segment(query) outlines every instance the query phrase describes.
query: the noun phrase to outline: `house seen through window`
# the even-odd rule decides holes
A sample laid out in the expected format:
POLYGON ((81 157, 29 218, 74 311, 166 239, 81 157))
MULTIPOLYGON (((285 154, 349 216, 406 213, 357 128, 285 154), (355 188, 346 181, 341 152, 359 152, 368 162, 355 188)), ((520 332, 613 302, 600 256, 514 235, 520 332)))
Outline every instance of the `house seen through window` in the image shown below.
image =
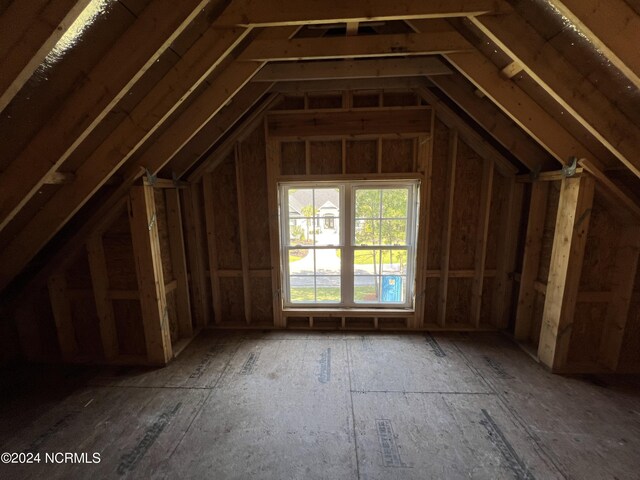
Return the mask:
POLYGON ((387 182, 285 183, 280 185, 281 225, 281 239, 284 301, 285 307, 315 306, 340 307, 411 308, 413 304, 418 187, 417 180, 387 182))

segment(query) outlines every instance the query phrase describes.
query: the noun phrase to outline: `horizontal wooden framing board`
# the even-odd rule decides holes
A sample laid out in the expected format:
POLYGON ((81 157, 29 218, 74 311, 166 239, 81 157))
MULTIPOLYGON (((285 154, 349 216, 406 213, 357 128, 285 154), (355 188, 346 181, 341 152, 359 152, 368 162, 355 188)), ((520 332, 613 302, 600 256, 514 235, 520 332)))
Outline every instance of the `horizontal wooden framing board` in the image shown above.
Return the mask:
POLYGON ((344 60, 325 61, 321 62, 279 63, 272 62, 263 67, 259 73, 254 76, 251 82, 271 82, 340 79, 369 78, 402 77, 451 74, 452 70, 448 67, 437 57, 427 56, 429 57, 417 57, 382 59, 344 60))
POLYGON ((380 108, 368 110, 363 109, 340 111, 313 111, 292 113, 288 112, 272 112, 267 117, 267 133, 272 138, 287 138, 359 135, 386 134, 390 133, 401 134, 429 134, 431 107, 402 107, 404 108, 384 109, 380 108))

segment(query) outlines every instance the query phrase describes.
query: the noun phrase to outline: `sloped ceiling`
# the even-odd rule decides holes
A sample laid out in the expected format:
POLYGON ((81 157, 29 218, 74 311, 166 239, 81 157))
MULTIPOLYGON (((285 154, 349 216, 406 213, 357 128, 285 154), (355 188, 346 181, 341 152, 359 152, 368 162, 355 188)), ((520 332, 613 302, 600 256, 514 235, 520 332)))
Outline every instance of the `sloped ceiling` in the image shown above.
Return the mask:
POLYGON ((524 173, 558 169, 574 157, 588 161, 584 164, 619 203, 638 207, 640 187, 640 21, 637 2, 586 0, 427 0, 399 3, 380 0, 339 1, 330 9, 323 0, 181 0, 59 0, 31 2, 1 0, 0 11, 0 205, 0 291, 29 266, 35 271, 43 260, 71 238, 78 238, 123 199, 128 189, 145 171, 186 180, 215 150, 226 147, 247 123, 255 122, 280 92, 333 87, 356 88, 404 86, 421 89, 524 173))

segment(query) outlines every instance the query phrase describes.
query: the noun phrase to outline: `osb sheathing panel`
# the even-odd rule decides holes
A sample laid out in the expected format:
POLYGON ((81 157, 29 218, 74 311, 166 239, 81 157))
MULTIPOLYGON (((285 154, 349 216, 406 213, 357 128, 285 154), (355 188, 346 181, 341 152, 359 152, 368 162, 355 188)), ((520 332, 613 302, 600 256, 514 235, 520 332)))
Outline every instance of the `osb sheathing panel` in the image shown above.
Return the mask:
POLYGON ((280 169, 282 175, 304 175, 306 166, 305 161, 305 144, 302 140, 298 142, 282 142, 281 147, 281 162, 280 169))
POLYGON ((440 278, 427 278, 425 284, 425 292, 424 323, 436 324, 438 315, 438 295, 440 282, 440 278))
POLYGON ((135 261, 127 211, 124 209, 122 214, 110 227, 103 236, 103 246, 105 254, 110 289, 119 290, 138 290, 137 277, 135 266, 135 261))
POLYGON ((288 95, 282 97, 280 102, 278 102, 271 110, 299 110, 304 109, 304 96, 300 95, 288 95))
MULTIPOLYGON (((618 371, 623 372, 633 372, 640 373, 640 300, 636 300, 631 303, 631 304, 624 335, 619 361, 619 367, 618 371)), ((636 290, 635 295, 636 299, 640 298, 640 291, 636 290)), ((636 281, 636 287, 640 286, 636 281)))
POLYGON ((263 325, 273 325, 273 309, 271 279, 268 277, 254 277, 250 279, 252 323, 263 325))
POLYGON ((556 219, 559 202, 560 186, 561 181, 550 182, 543 234, 538 273, 538 280, 546 285, 548 279, 555 228, 556 219))
POLYGON ((449 278, 448 283, 448 287, 445 324, 450 325, 460 324, 469 325, 471 322, 471 300, 473 279, 467 278, 449 278))
POLYGON ((102 355, 102 344, 95 302, 92 292, 88 292, 88 295, 74 296, 70 298, 72 324, 74 329, 76 341, 80 355, 92 358, 100 358, 102 355))
POLYGON ((11 313, 15 323, 20 343, 20 348, 26 360, 34 362, 48 362, 60 360, 60 354, 55 323, 46 282, 44 286, 38 285, 24 293, 20 301, 16 302, 14 309, 11 313))
POLYGON ((218 268, 223 269, 241 269, 240 241, 238 219, 236 180, 234 156, 232 152, 215 171, 212 177, 213 191, 213 203, 210 207, 215 210, 215 220, 216 240, 218 259, 218 268))
POLYGON ((86 248, 83 246, 75 257, 74 261, 65 269, 65 276, 68 289, 79 289, 91 291, 92 287, 92 280, 86 248))
POLYGON ((177 308, 175 290, 166 294, 167 310, 167 316, 169 324, 171 341, 174 343, 179 339, 179 329, 177 313, 177 308))
POLYGON ((346 142, 346 173, 375 173, 377 170, 377 140, 350 140, 346 142))
POLYGON ((342 141, 310 141, 310 174, 338 174, 342 173, 342 141))
POLYGON ((388 107, 410 106, 414 106, 418 105, 418 102, 416 94, 412 92, 400 91, 385 91, 383 94, 383 106, 388 107))
POLYGON ((539 343, 541 330, 544 307, 545 296, 536 291, 534 301, 532 318, 530 334, 530 339, 532 344, 537 348, 539 343))
POLYGON ((380 103, 380 96, 378 92, 368 92, 365 91, 361 92, 354 92, 352 96, 352 108, 359 108, 378 107, 380 103))
MULTIPOLYGON (((481 191, 482 168, 482 160, 463 141, 459 141, 452 214, 452 228, 450 250, 450 269, 474 269, 475 243, 478 233, 477 229, 481 191)), ((433 205, 432 208, 439 208, 439 205, 433 205)))
POLYGON ((494 322, 491 316, 492 307, 493 291, 493 287, 495 279, 492 277, 485 277, 483 284, 481 304, 480 323, 486 325, 490 325, 494 323, 494 322))
POLYGON ((249 269, 263 269, 270 268, 269 215, 267 198, 266 169, 266 158, 264 136, 264 131, 263 127, 259 127, 240 144, 241 164, 244 192, 251 192, 250 196, 245 194, 245 203, 244 207, 246 214, 247 244, 249 255, 249 269))
POLYGON ((244 309, 243 286, 242 279, 234 277, 224 277, 220 279, 220 294, 222 318, 219 321, 224 324, 227 323, 231 324, 244 323, 244 309))
POLYGON ((169 240, 169 233, 166 204, 166 200, 163 189, 154 189, 154 196, 156 212, 156 221, 157 223, 163 273, 165 283, 171 282, 174 278, 171 256, 171 250, 169 240))
POLYGON ((591 213, 588 234, 583 263, 580 284, 580 291, 610 291, 611 271, 614 264, 617 248, 616 241, 620 236, 620 228, 611 215, 602 206, 598 193, 596 193, 591 213))
POLYGON ((485 266, 487 270, 495 270, 497 265, 498 245, 501 230, 501 225, 508 206, 509 182, 507 178, 494 171, 492 195, 491 199, 489 221, 489 226, 487 238, 485 266))
POLYGON ((382 173, 399 173, 412 172, 414 163, 415 143, 415 139, 382 139, 382 173))
POLYGON ((142 316, 139 301, 135 300, 113 300, 113 307, 119 350, 119 354, 132 355, 142 355, 146 354, 146 349, 143 324, 141 320, 142 316))
POLYGON ((567 362, 569 365, 574 364, 595 364, 598 359, 600 343, 602 336, 607 309, 607 303, 577 303, 573 322, 567 362))
POLYGON ((430 217, 428 237, 427 266, 428 269, 437 270, 441 268, 442 246, 442 233, 444 226, 444 213, 443 209, 445 194, 448 190, 446 183, 447 179, 449 134, 449 130, 440 120, 436 119, 434 127, 433 139, 434 143, 433 150, 431 191, 427 193, 431 199, 430 217))
POLYGON ((342 93, 331 93, 329 94, 308 94, 308 108, 312 109, 339 108, 342 107, 342 93))

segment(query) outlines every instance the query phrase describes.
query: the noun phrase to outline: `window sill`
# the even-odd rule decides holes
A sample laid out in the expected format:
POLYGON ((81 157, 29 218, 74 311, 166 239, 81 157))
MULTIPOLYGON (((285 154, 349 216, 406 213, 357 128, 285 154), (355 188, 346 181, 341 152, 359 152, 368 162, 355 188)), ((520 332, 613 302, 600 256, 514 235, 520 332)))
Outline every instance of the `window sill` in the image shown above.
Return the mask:
POLYGON ((415 308, 336 308, 309 307, 311 308, 285 308, 282 310, 283 316, 288 317, 300 316, 333 317, 413 317, 415 314, 415 308))

